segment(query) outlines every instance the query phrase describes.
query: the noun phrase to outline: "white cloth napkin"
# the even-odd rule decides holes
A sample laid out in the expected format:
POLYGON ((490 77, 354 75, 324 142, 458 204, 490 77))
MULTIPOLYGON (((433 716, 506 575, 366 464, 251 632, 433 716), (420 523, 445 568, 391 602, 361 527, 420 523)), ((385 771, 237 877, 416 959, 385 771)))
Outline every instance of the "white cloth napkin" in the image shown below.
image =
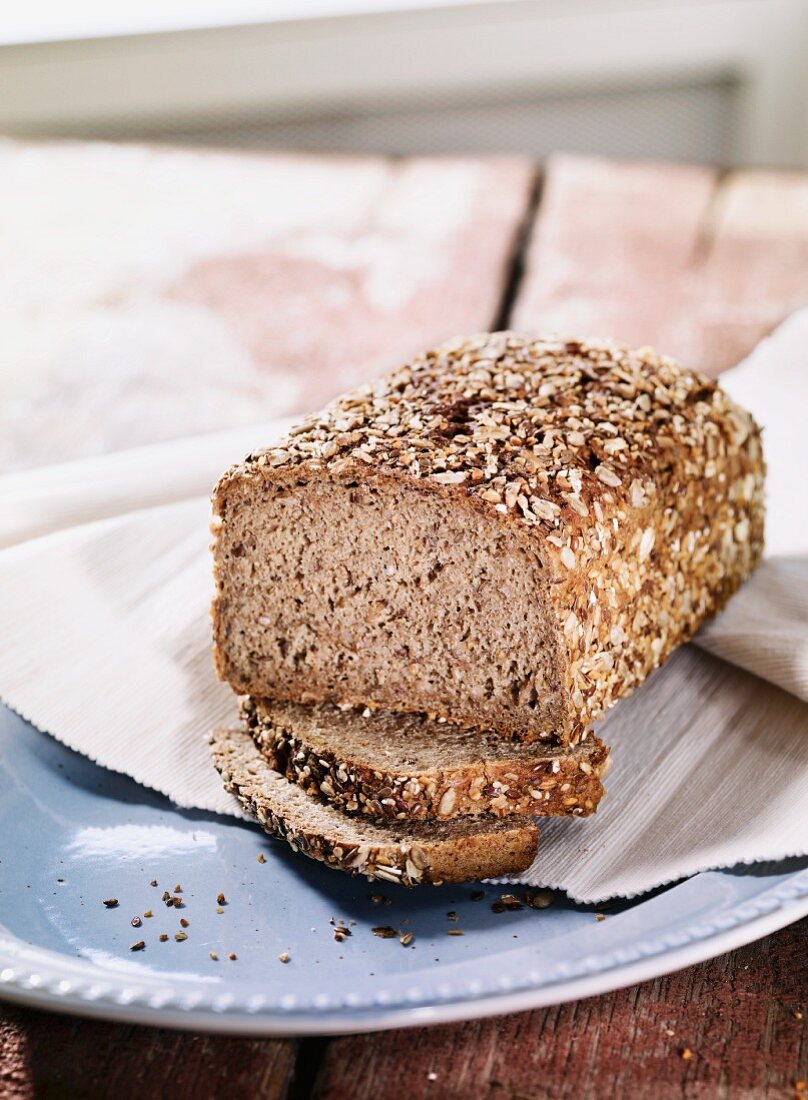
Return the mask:
MULTIPOLYGON (((0 698, 41 729, 97 762, 167 795, 180 806, 240 815, 237 802, 224 792, 209 759, 209 729, 235 720, 235 699, 215 678, 211 662, 208 611, 211 594, 208 491, 218 472, 249 449, 281 435, 285 424, 275 423, 0 479, 0 582, 5 625, 0 635, 0 698)), ((630 699, 620 703, 598 730, 613 749, 607 796, 592 819, 545 822, 535 865, 519 881, 562 888, 580 902, 634 895, 703 869, 808 854, 808 680, 808 537, 803 472, 795 459, 807 403, 808 310, 794 316, 722 382, 763 423, 769 472, 768 558, 723 614, 701 632, 696 646, 684 647, 630 699)))

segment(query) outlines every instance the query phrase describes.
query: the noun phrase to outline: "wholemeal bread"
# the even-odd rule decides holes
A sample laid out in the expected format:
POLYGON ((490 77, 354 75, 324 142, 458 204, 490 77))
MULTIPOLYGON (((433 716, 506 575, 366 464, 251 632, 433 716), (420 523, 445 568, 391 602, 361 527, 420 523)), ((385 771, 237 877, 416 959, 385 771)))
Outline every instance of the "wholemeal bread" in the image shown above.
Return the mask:
POLYGON ((354 391, 300 424, 284 443, 252 454, 222 477, 213 495, 218 524, 215 552, 214 636, 218 671, 241 694, 308 702, 333 702, 423 712, 526 741, 576 742, 590 722, 638 684, 727 600, 760 559, 763 540, 763 462, 757 425, 713 382, 647 350, 634 352, 606 342, 557 341, 499 332, 455 341, 426 354, 382 380, 354 391))
POLYGON ((609 750, 593 736, 570 748, 515 744, 491 732, 477 732, 417 715, 378 710, 338 707, 333 704, 308 705, 244 697, 240 706, 243 721, 268 763, 286 777, 346 812, 396 820, 447 819, 470 815, 584 816, 595 811, 603 792, 601 778, 606 768, 609 750))
POLYGON ((321 801, 271 768, 246 730, 217 730, 212 739, 214 762, 226 785, 268 832, 287 841, 293 849, 337 869, 408 886, 430 883, 457 883, 525 871, 535 857, 538 843, 538 828, 533 818, 479 818, 425 823, 377 822, 346 814, 321 801))

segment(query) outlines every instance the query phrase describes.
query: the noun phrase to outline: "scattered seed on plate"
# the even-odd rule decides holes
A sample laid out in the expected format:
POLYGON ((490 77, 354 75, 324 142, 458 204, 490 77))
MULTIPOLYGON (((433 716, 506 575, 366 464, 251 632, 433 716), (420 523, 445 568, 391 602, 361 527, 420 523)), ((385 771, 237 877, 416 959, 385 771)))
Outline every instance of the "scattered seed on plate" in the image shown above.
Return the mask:
POLYGON ((177 942, 181 942, 186 941, 188 937, 187 932, 181 931, 174 934, 174 938, 177 942))
POLYGON ((176 884, 173 890, 174 893, 176 894, 183 893, 182 888, 180 884, 176 884))
POLYGON ((157 887, 158 883, 156 879, 154 879, 150 881, 150 886, 153 887, 157 887))
POLYGON ((167 933, 160 933, 159 938, 160 942, 164 942, 168 941, 169 937, 167 933))
POLYGON ((463 929, 449 929, 447 934, 451 936, 463 936, 464 934, 463 929))
POLYGON ((220 892, 217 896, 217 902, 219 906, 223 906, 227 903, 226 898, 223 892, 220 892))
POLYGON ((491 906, 492 911, 496 913, 501 913, 505 911, 515 911, 523 909, 523 903, 513 894, 502 894, 491 906))
POLYGON ((216 912, 216 913, 221 915, 222 914, 224 913, 224 909, 220 907, 217 907, 216 912))
POLYGON ((167 890, 162 893, 162 901, 167 904, 173 904, 170 893, 167 890))
POLYGON ((411 932, 406 932, 399 937, 400 944, 405 947, 410 945, 414 939, 414 934, 411 932))
POLYGON ((117 898, 110 898, 103 901, 103 905, 108 909, 111 909, 117 907, 119 903, 117 898))
POLYGON ((545 889, 534 893, 530 892, 526 892, 525 899, 529 906, 536 909, 543 909, 548 907, 553 903, 554 897, 552 891, 545 889))
POLYGON ((143 914, 145 918, 152 918, 153 916, 153 912, 151 909, 147 909, 143 914))
POLYGON ((342 926, 338 926, 333 929, 333 937, 338 942, 342 942, 347 938, 352 935, 351 931, 349 928, 342 926))
POLYGON ((142 925, 142 921, 140 917, 136 915, 131 919, 131 923, 132 927, 138 928, 142 925))
POLYGON ((171 902, 166 904, 173 905, 174 908, 184 908, 184 904, 182 898, 178 896, 176 896, 171 899, 171 902))
POLYGON ((266 858, 264 854, 260 853, 257 858, 257 861, 261 864, 267 863, 266 862, 266 858))
POLYGON ((606 918, 605 914, 601 913, 596 913, 596 921, 601 922, 605 920, 606 918))
POLYGON ((371 930, 374 935, 380 938, 390 939, 398 937, 395 929, 389 926, 378 926, 371 929, 371 930))
POLYGON ((212 960, 217 961, 218 961, 218 955, 216 952, 212 951, 210 953, 209 951, 209 956, 212 960))
POLYGON ((290 956, 287 952, 283 952, 278 956, 279 962, 286 963, 290 962, 290 956))
POLYGON ((184 918, 180 918, 180 925, 184 928, 185 928, 189 927, 189 923, 190 923, 187 919, 183 917, 184 918))
POLYGON ((229 960, 234 961, 238 960, 237 959, 237 955, 235 952, 231 952, 228 956, 229 960))
POLYGON ((454 911, 448 911, 446 915, 448 920, 455 922, 458 920, 458 914, 454 911))
POLYGON ((140 940, 130 945, 130 951, 134 952, 144 950, 146 945, 144 940, 140 940))

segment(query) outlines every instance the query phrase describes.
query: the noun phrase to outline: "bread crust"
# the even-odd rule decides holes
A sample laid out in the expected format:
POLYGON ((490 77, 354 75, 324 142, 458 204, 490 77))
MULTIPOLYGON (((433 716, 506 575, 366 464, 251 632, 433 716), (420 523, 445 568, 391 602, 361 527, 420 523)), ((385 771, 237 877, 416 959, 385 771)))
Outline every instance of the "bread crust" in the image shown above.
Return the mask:
POLYGON ((353 818, 311 796, 272 769, 246 731, 219 729, 212 736, 213 761, 227 789, 236 795, 247 811, 271 834, 287 842, 293 849, 336 870, 408 886, 463 882, 518 873, 527 869, 535 858, 540 830, 533 819, 515 818, 505 822, 492 818, 472 822, 430 823, 426 825, 402 823, 376 823, 353 818))
MULTIPOLYGON (((440 493, 448 507, 482 509, 506 525, 546 569, 557 637, 560 708, 555 729, 537 729, 529 714, 495 726, 502 736, 574 743, 590 723, 634 689, 731 596, 762 556, 764 465, 758 425, 711 380, 647 349, 636 351, 605 341, 554 340, 505 332, 458 339, 429 352, 379 382, 348 393, 319 414, 303 420, 284 443, 252 454, 222 477, 214 493, 214 510, 226 528, 231 493, 291 478, 300 481, 319 478, 405 481, 416 492, 440 493)), ((216 541, 217 595, 213 610, 217 668, 237 692, 255 694, 260 685, 229 659, 227 612, 228 563, 216 541)), ((356 697, 348 686, 336 702, 429 710, 416 691, 403 701, 356 697)), ((472 703, 443 715, 459 725, 480 725, 472 703)), ((312 682, 307 696, 312 702, 327 699, 312 682)))
POLYGON ((371 767, 374 740, 380 750, 389 730, 378 722, 378 711, 341 710, 332 705, 298 706, 244 697, 241 702, 241 718, 270 767, 343 811, 392 820, 441 820, 478 815, 583 816, 594 813, 603 794, 602 780, 608 765, 608 748, 593 736, 566 753, 538 746, 530 752, 517 744, 508 755, 486 756, 486 746, 478 744, 474 760, 452 763, 450 751, 441 751, 441 738, 452 732, 445 726, 424 718, 399 721, 402 725, 400 758, 393 767, 388 764, 389 753, 378 751, 371 767), (423 735, 433 742, 437 756, 446 758, 443 766, 430 768, 407 765, 406 736, 423 723, 423 735), (360 729, 371 750, 362 755, 345 749, 340 734, 348 722, 360 729), (327 725, 332 731, 328 738, 313 732, 327 725))

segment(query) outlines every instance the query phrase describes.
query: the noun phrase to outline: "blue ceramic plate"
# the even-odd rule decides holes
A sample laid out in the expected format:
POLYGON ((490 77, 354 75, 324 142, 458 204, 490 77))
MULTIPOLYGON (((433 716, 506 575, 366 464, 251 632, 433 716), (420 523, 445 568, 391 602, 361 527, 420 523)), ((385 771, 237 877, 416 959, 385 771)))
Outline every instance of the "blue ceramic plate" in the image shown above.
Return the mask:
POLYGON ((7 710, 0 708, 0 996, 10 1000, 82 1014, 188 1028, 272 1035, 348 1032, 446 1021, 518 1010, 599 993, 682 967, 758 938, 808 913, 808 860, 703 874, 638 900, 601 907, 606 919, 596 920, 596 907, 578 906, 559 896, 548 910, 491 911, 501 887, 449 887, 409 890, 345 877, 299 856, 250 825, 204 813, 178 811, 169 802, 67 750, 7 710), (379 925, 415 935, 409 946, 371 933, 379 925), (166 908, 160 896, 181 885, 184 908, 166 908), (340 942, 334 939, 332 920, 344 920, 352 934, 340 942), (146 948, 133 953, 129 946, 141 939, 146 948))

